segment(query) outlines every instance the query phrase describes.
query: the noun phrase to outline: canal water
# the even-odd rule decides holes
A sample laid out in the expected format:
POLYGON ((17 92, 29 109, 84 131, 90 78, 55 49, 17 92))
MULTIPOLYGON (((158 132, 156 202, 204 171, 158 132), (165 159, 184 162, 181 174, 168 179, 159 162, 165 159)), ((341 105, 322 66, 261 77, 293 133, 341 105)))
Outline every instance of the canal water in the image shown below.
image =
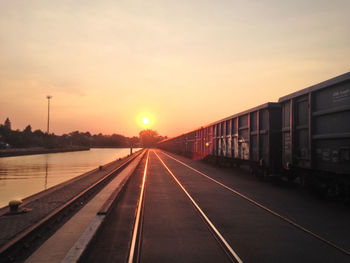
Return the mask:
MULTIPOLYGON (((107 149, 93 149, 86 151, 32 155, 0 158, 0 208, 7 205, 10 199, 22 199, 36 193, 68 180, 114 160, 130 154, 130 148, 109 148, 107 149)), ((134 151, 139 150, 134 148, 134 151)))

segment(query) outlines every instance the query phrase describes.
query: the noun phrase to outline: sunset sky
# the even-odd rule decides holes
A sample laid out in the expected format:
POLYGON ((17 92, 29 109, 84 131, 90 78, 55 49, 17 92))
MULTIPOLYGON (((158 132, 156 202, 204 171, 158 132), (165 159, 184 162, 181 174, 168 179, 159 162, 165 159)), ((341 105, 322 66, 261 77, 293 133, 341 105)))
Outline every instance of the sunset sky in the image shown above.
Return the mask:
POLYGON ((30 123, 34 129, 46 130, 47 112, 47 95, 52 95, 51 106, 51 131, 60 134, 76 130, 108 134, 117 133, 129 136, 137 135, 144 127, 141 120, 146 116, 150 121, 147 127, 156 130, 163 135, 173 136, 268 101, 276 101, 279 97, 344 73, 350 71, 350 0, 302 0, 286 1, 276 0, 220 1, 192 0, 162 1, 109 1, 73 0, 69 1, 25 0, 0 0, 0 123, 9 117, 14 129, 22 129, 30 123))

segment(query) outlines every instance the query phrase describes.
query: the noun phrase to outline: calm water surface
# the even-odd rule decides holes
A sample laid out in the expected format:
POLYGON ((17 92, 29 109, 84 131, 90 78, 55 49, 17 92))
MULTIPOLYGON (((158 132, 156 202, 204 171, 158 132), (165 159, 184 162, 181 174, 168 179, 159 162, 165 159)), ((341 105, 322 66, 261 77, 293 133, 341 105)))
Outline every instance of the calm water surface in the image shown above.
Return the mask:
POLYGON ((54 153, 46 154, 11 157, 0 158, 0 207, 7 205, 10 199, 22 199, 29 196, 89 171, 96 168, 100 165, 105 164, 121 157, 127 156, 130 152, 130 148, 120 148, 118 149, 92 149, 89 151, 85 151, 61 153, 54 153))

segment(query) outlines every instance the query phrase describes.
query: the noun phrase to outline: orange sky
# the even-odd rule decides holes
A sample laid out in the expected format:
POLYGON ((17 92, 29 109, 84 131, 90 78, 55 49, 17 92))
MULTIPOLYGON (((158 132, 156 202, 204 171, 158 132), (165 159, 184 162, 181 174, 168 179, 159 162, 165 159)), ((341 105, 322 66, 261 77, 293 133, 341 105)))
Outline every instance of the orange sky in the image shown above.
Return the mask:
POLYGON ((275 101, 281 96, 349 71, 350 51, 350 0, 291 1, 262 0, 242 1, 96 1, 89 0, 53 1, 39 0, 33 1, 1 0, 0 8, 0 123, 9 117, 15 129, 22 129, 30 123, 34 129, 46 130, 47 106, 46 95, 52 95, 51 112, 51 131, 60 134, 76 130, 97 133, 118 133, 130 136, 136 135, 143 128, 140 124, 140 115, 152 115, 149 127, 164 135, 173 136, 268 101, 275 101))

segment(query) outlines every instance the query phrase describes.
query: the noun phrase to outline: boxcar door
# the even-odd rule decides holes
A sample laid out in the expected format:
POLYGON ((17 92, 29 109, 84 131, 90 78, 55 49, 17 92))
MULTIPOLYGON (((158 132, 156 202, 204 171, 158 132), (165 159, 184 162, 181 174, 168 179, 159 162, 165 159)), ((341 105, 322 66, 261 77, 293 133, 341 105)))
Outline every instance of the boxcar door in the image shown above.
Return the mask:
POLYGON ((296 100, 295 105, 295 156, 298 167, 303 168, 310 168, 310 164, 309 141, 309 106, 308 95, 300 97, 296 100))
POLYGON ((292 114, 291 105, 291 100, 284 102, 282 108, 282 159, 284 168, 287 168, 288 164, 292 164, 292 146, 291 125, 291 112, 292 114))

